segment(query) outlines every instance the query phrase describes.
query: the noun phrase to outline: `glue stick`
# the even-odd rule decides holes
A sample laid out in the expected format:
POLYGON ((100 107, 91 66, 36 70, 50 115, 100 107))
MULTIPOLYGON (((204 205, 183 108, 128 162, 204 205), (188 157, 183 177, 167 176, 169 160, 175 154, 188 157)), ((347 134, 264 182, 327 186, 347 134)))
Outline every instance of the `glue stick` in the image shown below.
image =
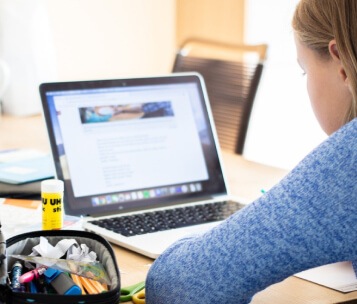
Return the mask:
POLYGON ((63 197, 64 185, 63 181, 55 179, 49 179, 41 182, 41 188, 42 210, 42 230, 57 230, 63 228, 63 197))

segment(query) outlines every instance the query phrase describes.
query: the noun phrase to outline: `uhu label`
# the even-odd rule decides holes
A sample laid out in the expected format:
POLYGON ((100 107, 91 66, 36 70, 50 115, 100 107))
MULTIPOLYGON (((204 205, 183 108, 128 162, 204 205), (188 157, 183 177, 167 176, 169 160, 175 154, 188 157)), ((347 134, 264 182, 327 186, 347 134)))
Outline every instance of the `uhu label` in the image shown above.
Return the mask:
POLYGON ((42 193, 42 230, 48 230, 61 229, 63 225, 63 206, 62 199, 63 201, 62 193, 42 193))

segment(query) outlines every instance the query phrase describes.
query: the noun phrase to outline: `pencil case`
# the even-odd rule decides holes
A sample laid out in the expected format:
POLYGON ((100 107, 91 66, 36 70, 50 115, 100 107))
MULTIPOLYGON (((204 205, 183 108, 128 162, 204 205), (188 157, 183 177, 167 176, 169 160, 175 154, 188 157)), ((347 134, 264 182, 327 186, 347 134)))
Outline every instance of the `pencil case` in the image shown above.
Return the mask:
POLYGON ((120 276, 118 267, 113 249, 109 243, 102 237, 91 232, 70 230, 50 230, 46 231, 36 231, 22 234, 12 237, 6 241, 6 260, 8 272, 17 260, 10 255, 30 255, 34 246, 38 245, 40 241, 40 237, 45 237, 53 247, 62 239, 75 239, 78 244, 85 244, 93 251, 97 253, 97 259, 104 267, 109 277, 110 283, 106 292, 94 294, 76 295, 67 295, 44 293, 33 293, 26 291, 14 291, 8 282, 4 285, 0 285, 0 303, 13 304, 27 303, 40 304, 50 303, 53 304, 108 304, 114 304, 119 303, 120 295, 120 276))

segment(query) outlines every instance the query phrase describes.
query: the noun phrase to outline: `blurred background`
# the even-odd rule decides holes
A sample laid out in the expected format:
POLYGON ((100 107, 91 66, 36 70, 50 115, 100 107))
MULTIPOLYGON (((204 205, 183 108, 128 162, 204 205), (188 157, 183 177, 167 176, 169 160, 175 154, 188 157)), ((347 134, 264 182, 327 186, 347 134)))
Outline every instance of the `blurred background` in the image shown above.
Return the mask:
POLYGON ((267 43, 269 48, 261 80, 251 116, 244 154, 248 159, 291 170, 304 156, 326 138, 314 118, 306 91, 306 81, 297 63, 291 23, 292 15, 298 0, 125 0, 0 0, 0 60, 4 61, 8 67, 10 78, 9 84, 1 97, 2 101, 2 112, 6 115, 26 116, 41 113, 41 106, 38 91, 38 85, 43 82, 116 78, 165 74, 171 72, 176 52, 181 43, 189 37, 198 37, 232 43, 267 43))

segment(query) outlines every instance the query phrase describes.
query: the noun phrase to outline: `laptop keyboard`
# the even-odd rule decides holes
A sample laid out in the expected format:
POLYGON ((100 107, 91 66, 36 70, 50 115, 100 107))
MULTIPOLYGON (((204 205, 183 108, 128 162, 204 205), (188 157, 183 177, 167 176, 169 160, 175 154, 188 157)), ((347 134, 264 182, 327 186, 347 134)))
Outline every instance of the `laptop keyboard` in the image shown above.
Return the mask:
POLYGON ((115 232, 125 236, 132 236, 166 230, 201 224, 224 220, 225 219, 243 207, 245 205, 230 201, 224 201, 211 204, 213 203, 165 210, 154 211, 138 214, 91 221, 90 223, 115 232))

